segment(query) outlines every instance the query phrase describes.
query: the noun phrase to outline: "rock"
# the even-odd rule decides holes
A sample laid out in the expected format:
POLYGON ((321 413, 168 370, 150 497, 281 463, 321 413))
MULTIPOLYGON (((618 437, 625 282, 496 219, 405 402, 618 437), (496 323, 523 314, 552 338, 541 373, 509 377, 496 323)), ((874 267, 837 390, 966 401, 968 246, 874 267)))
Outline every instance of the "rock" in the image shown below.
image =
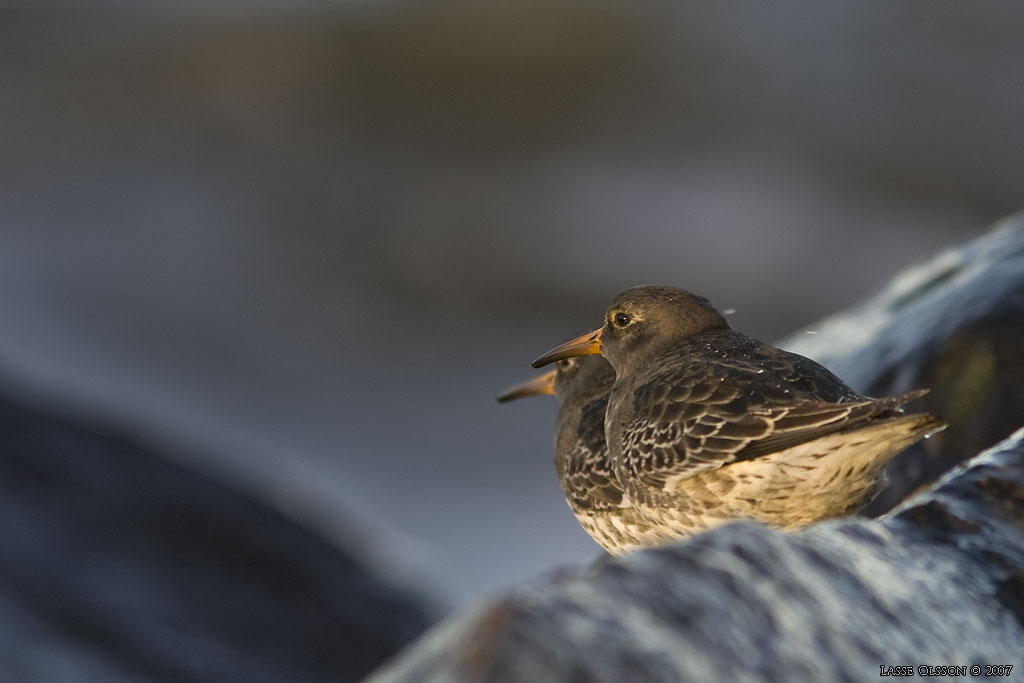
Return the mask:
POLYGON ((357 558, 230 486, 166 460, 129 439, 101 433, 67 419, 59 419, 0 398, 0 680, 33 683, 176 681, 182 682, 356 681, 428 626, 433 616, 423 600, 374 576, 357 558))
MULTIPOLYGON (((853 518, 822 523, 789 535, 750 523, 734 523, 682 542, 581 568, 562 569, 438 626, 369 679, 373 683, 495 683, 565 681, 864 681, 879 675, 884 667, 1013 665, 1013 677, 1024 680, 1024 427, 993 448, 948 472, 936 485, 876 520, 853 518)), ((1024 216, 1016 216, 985 235, 897 278, 883 293, 860 306, 815 325, 816 335, 796 335, 781 344, 825 363, 859 390, 881 396, 923 386, 933 390, 922 408, 945 415, 951 427, 897 464, 893 502, 913 487, 1019 427, 1024 419, 1024 216)))
POLYGON ((913 388, 928 387, 932 392, 913 407, 943 416, 950 425, 944 432, 905 451, 889 465, 890 485, 864 513, 878 515, 951 467, 1010 435, 1024 420, 1024 320, 1024 214, 1016 214, 974 240, 941 253, 927 263, 901 273, 882 292, 863 303, 809 327, 816 334, 797 333, 779 342, 779 346, 811 357, 827 366, 862 393, 879 396, 899 393, 913 388))
POLYGON ((1024 566, 1024 430, 946 477, 936 488, 880 520, 849 519, 824 523, 789 535, 749 523, 735 523, 673 545, 542 578, 436 629, 369 679, 368 683, 509 683, 659 681, 864 681, 879 675, 879 666, 1010 664, 1024 676, 1021 571, 1024 566))

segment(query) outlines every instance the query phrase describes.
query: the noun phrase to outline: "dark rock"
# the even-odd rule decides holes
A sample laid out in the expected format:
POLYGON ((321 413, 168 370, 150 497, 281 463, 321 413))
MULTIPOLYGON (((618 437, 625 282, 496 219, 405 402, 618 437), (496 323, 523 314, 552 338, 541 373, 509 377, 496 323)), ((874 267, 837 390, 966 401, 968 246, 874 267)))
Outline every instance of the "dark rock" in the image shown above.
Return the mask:
POLYGON ((1000 582, 997 596, 1004 605, 1015 615, 1022 626, 1024 626, 1024 570, 1019 570, 1014 572, 1008 577, 1004 581, 1000 582))
POLYGON ((851 519, 820 524, 791 535, 739 522, 698 536, 682 544, 641 552, 596 566, 541 579, 438 628, 370 679, 374 683, 608 681, 861 681, 874 679, 882 665, 1010 664, 1024 668, 1024 624, 1020 623, 1021 571, 1024 566, 1024 521, 1016 514, 1024 485, 1024 435, 1024 430, 943 479, 937 487, 879 521, 851 519))
POLYGON ((0 680, 20 683, 154 681, 195 682, 356 681, 431 623, 430 611, 420 599, 377 578, 355 557, 238 490, 164 459, 128 439, 97 432, 65 419, 58 419, 0 398, 0 680))
POLYGON ((950 425, 944 432, 905 451, 889 465, 890 485, 864 513, 872 516, 886 511, 910 493, 976 453, 1005 438, 1024 423, 1024 281, 1024 214, 1017 214, 965 245, 942 252, 929 262, 898 275, 883 292, 861 304, 809 327, 815 334, 799 332, 779 342, 781 346, 821 361, 860 392, 881 396, 927 386, 932 391, 913 407, 943 416, 950 425))

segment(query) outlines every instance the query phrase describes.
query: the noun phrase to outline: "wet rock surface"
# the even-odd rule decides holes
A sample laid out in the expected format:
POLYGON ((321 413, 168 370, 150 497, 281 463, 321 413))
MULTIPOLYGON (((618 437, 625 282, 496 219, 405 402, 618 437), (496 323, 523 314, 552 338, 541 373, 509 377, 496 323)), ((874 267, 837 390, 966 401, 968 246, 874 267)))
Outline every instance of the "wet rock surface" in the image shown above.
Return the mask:
POLYGON ((1024 665, 1024 626, 1021 621, 1020 572, 1024 565, 1024 434, 1024 430, 945 477, 938 486, 878 521, 851 519, 826 523, 789 535, 744 522, 728 525, 685 542, 546 577, 481 607, 439 628, 368 680, 374 683, 420 682, 591 681, 872 681, 882 666, 1013 664, 1015 677, 1024 665))
POLYGON ((797 333, 780 342, 782 347, 816 358, 861 392, 880 397, 926 386, 932 391, 913 406, 944 417, 950 426, 942 433, 905 451, 889 465, 890 485, 864 512, 872 516, 888 510, 908 494, 955 465, 1008 436, 1024 422, 1024 280, 1024 214, 1016 214, 970 242, 942 252, 928 262, 899 274, 881 293, 858 306, 828 318, 810 328, 815 334, 797 333))
POLYGON ((170 462, 128 438, 102 433, 67 419, 55 418, 0 396, 0 680, 24 683, 154 681, 199 682, 356 681, 431 623, 431 609, 419 598, 378 578, 351 553, 332 544, 236 489, 170 462))

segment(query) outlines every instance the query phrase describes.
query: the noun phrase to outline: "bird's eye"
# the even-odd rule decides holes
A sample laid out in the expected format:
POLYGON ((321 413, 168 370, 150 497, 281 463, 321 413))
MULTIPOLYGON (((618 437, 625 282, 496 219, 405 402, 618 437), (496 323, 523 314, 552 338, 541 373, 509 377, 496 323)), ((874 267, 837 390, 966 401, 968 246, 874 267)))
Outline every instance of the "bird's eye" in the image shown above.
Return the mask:
POLYGON ((562 359, 557 362, 558 368, 565 370, 569 368, 573 365, 573 359, 562 359))
POLYGON ((624 312, 620 312, 614 315, 614 320, 615 324, 620 327, 624 327, 628 325, 632 322, 631 316, 624 312))

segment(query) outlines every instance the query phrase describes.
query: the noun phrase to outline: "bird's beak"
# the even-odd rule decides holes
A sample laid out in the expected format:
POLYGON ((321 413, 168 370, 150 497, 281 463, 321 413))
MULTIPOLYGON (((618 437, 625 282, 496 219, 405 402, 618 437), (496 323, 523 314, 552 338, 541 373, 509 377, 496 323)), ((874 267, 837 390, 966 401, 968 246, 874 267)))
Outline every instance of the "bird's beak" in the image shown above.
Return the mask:
POLYGON ((533 362, 533 367, 538 368, 555 361, 577 356, 601 354, 602 350, 601 340, 602 328, 580 336, 556 347, 533 362))
POLYGON ((553 369, 538 376, 532 379, 509 388, 497 396, 497 401, 501 403, 507 402, 515 399, 538 395, 549 395, 554 394, 554 387, 557 370, 553 369))

